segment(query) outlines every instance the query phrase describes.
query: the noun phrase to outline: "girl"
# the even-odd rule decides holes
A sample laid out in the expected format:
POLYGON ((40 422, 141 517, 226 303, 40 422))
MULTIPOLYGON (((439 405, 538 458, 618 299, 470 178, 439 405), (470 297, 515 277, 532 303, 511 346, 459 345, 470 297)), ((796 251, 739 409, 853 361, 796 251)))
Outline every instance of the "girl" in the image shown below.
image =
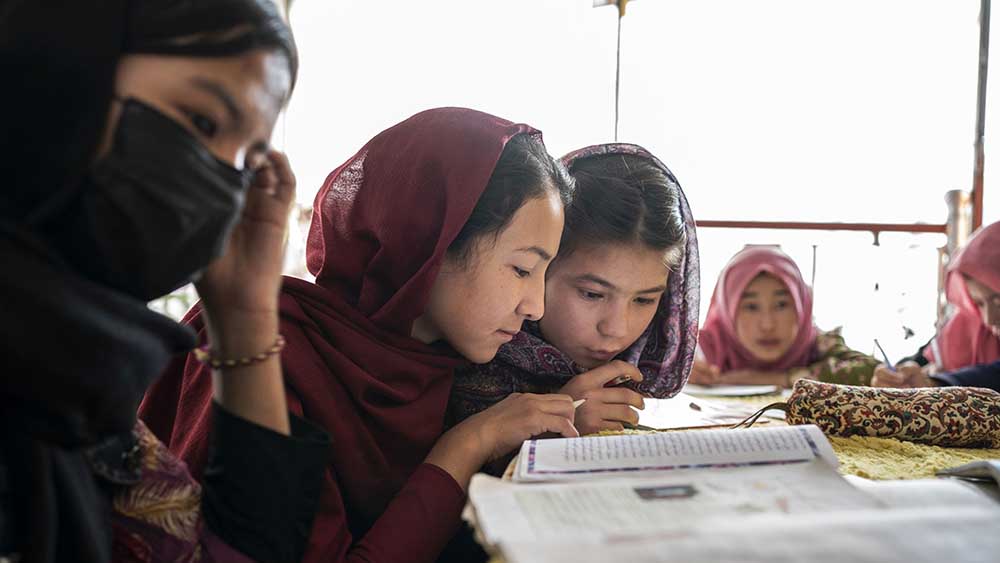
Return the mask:
MULTIPOLYGON (((307 247, 307 261, 316 283, 286 278, 281 293, 281 331, 289 345, 283 357, 291 409, 328 430, 333 442, 305 561, 433 561, 457 529, 469 479, 484 463, 519 446, 526 438, 548 432, 574 437, 572 400, 563 395, 518 395, 444 433, 444 415, 455 368, 465 362, 486 362, 519 331, 523 321, 542 317, 545 270, 558 249, 565 201, 572 185, 561 168, 545 151, 537 130, 469 109, 445 108, 422 112, 376 136, 329 177, 317 195, 307 247)), ((177 360, 144 400, 140 413, 154 431, 197 470, 204 465, 210 392, 203 364, 190 357, 177 360)), ((198 307, 185 319, 195 327, 203 326, 198 307)))
POLYGON ((5 186, 0 197, 0 253, 4 258, 0 307, 10 320, 0 329, 4 374, 0 431, 0 561, 294 561, 300 557, 315 508, 326 446, 321 432, 288 418, 277 360, 277 291, 282 261, 282 240, 295 183, 284 156, 270 149, 267 141, 294 82, 297 57, 290 31, 271 1, 239 0, 41 3, 32 0, 5 3, 0 24, 8 130, 1 137, 5 186), (217 422, 210 479, 199 485, 134 416, 144 390, 174 354, 190 350, 196 342, 190 330, 147 309, 146 302, 196 279, 211 337, 206 361, 249 358, 248 364, 206 371, 211 414, 217 422), (262 491, 252 497, 241 493, 248 488, 262 491))
POLYGON ((699 282, 697 243, 693 219, 680 185, 667 167, 640 146, 616 143, 589 147, 571 153, 563 159, 577 183, 573 202, 567 209, 560 253, 549 272, 546 289, 546 314, 540 321, 530 322, 489 364, 464 368, 456 378, 450 409, 453 421, 461 421, 517 392, 562 393, 587 401, 577 409, 576 428, 582 433, 622 429, 625 424, 636 424, 638 417, 633 407, 643 408, 642 395, 666 398, 677 393, 684 384, 693 359, 697 331, 699 282), (630 379, 628 387, 612 387, 630 379))
POLYGON ((948 385, 986 387, 1000 390, 1000 297, 1000 223, 994 223, 979 230, 949 264, 946 295, 955 311, 936 337, 913 358, 900 363, 894 373, 883 365, 876 369, 873 385, 892 387, 918 387, 948 385))
POLYGON ((789 388, 799 377, 855 385, 868 385, 877 362, 872 358, 849 349, 837 331, 822 333, 812 322, 812 293, 794 262, 784 253, 774 247, 748 247, 735 255, 719 276, 699 341, 705 359, 696 361, 689 381, 700 384, 771 384, 789 388))

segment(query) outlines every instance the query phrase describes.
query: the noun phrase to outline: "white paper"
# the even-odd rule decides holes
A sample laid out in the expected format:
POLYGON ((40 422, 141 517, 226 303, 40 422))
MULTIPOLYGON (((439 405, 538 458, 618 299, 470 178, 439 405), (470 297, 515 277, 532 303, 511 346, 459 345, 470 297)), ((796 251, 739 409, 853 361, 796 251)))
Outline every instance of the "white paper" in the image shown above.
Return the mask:
POLYGON ((684 391, 693 395, 723 397, 740 397, 776 394, 780 391, 777 385, 714 385, 706 386, 689 383, 684 387, 684 391))
POLYGON ((477 525, 487 543, 569 539, 591 543, 621 537, 687 529, 713 519, 730 520, 763 513, 801 514, 807 512, 879 507, 881 503, 854 488, 827 463, 817 459, 809 463, 773 466, 681 471, 666 475, 552 484, 517 484, 478 474, 473 479, 468 492, 477 525))
POLYGON ((744 429, 740 430, 716 429, 562 439, 528 440, 522 446, 514 477, 514 481, 570 480, 605 476, 616 473, 655 472, 712 467, 743 466, 808 461, 818 457, 835 466, 839 463, 829 443, 818 428, 812 425, 744 429))
POLYGON ((994 509, 949 507, 893 510, 856 510, 804 515, 764 515, 714 523, 695 531, 669 532, 654 535, 586 544, 575 542, 516 542, 500 544, 506 563, 601 563, 613 561, 636 563, 666 563, 703 561, 745 563, 844 563, 880 563, 888 561, 906 561, 912 563, 973 562, 996 562, 1000 556, 1000 512, 994 509))
POLYGON ((645 408, 639 411, 639 424, 659 430, 719 426, 730 426, 738 423, 754 413, 756 409, 705 400, 683 393, 668 399, 644 399, 645 408))

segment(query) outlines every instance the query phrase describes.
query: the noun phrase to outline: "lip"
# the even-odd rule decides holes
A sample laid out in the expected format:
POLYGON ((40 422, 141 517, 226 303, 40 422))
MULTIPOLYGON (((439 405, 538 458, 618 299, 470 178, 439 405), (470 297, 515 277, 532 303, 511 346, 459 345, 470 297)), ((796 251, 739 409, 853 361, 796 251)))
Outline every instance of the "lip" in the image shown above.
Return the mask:
POLYGON ((587 349, 587 353, 593 358, 603 361, 607 361, 615 357, 620 351, 614 350, 610 351, 606 350, 599 350, 587 349))
POLYGON ((773 348, 778 347, 782 342, 778 339, 760 339, 756 341, 759 346, 767 348, 773 348))
POLYGON ((502 329, 495 331, 509 340, 513 339, 519 331, 513 331, 502 329))

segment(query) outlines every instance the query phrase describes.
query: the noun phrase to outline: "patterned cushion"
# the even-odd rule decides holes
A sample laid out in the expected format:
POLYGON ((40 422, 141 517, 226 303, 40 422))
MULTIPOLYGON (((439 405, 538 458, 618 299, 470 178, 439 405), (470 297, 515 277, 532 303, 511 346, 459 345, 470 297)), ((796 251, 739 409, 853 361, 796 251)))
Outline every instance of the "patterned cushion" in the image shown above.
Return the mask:
POLYGON ((815 424, 827 434, 837 436, 868 436, 898 439, 941 446, 974 447, 1000 447, 1000 393, 987 389, 964 387, 893 389, 840 385, 800 379, 795 383, 792 394, 788 399, 786 420, 790 424, 815 424))

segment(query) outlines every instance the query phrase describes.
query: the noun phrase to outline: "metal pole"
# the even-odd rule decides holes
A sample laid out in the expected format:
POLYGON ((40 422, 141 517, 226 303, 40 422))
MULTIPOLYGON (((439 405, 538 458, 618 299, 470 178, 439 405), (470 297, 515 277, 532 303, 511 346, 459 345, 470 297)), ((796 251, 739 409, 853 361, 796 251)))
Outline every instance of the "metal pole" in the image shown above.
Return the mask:
POLYGON ((614 131, 614 141, 618 142, 620 102, 620 81, 621 65, 620 61, 621 39, 621 24, 626 8, 627 0, 617 0, 618 13, 617 28, 616 63, 615 94, 614 131))
POLYGON ((972 195, 973 214, 972 221, 972 230, 978 229, 982 225, 983 217, 984 139, 987 79, 988 69, 990 18, 990 10, 991 0, 981 0, 978 81, 975 138, 975 159, 972 195))

